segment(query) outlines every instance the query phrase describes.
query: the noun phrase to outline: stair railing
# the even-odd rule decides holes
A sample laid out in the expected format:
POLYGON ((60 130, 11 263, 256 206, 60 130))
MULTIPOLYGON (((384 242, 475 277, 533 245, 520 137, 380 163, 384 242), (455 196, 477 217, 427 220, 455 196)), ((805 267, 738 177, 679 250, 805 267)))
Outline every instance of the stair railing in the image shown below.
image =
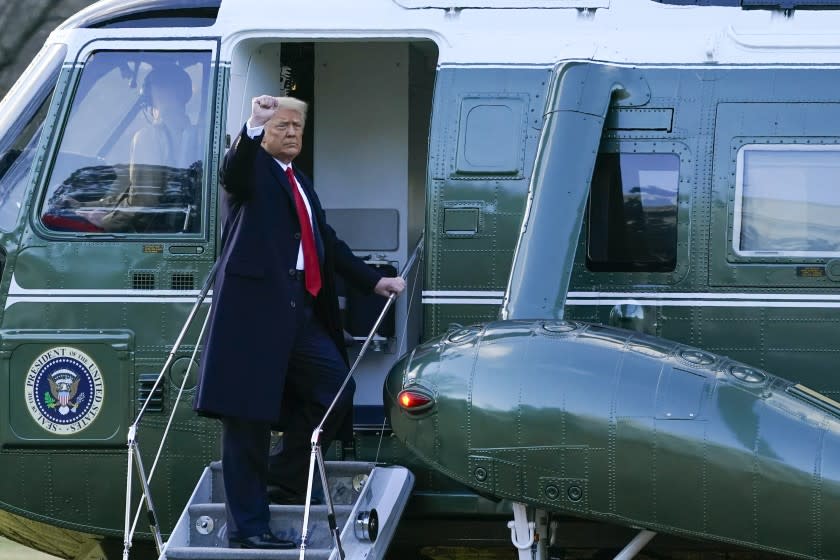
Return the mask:
POLYGON ((128 431, 128 458, 126 488, 123 560, 128 560, 132 538, 145 500, 149 525, 154 539, 158 555, 162 553, 163 543, 149 486, 151 482, 176 411, 193 365, 210 316, 209 309, 206 315, 178 393, 161 440, 148 478, 144 468, 137 438, 138 427, 155 392, 160 385, 166 372, 171 366, 187 332, 214 282, 216 270, 220 261, 216 261, 211 270, 156 380, 138 414, 128 431), (132 523, 131 516, 132 466, 136 468, 143 492, 132 523))
MULTIPOLYGON (((320 422, 314 430, 311 437, 311 451, 308 472, 308 479, 301 536, 299 560, 304 560, 312 495, 314 476, 314 468, 317 463, 328 512, 328 523, 340 560, 345 560, 345 554, 341 545, 340 534, 337 526, 335 510, 327 480, 325 464, 321 448, 320 437, 325 423, 329 417, 363 357, 386 314, 396 298, 396 294, 391 293, 388 298, 383 308, 346 376, 335 397, 320 422)), ((424 236, 422 233, 411 255, 398 277, 404 278, 414 265, 415 261, 422 257, 422 251, 424 236)))

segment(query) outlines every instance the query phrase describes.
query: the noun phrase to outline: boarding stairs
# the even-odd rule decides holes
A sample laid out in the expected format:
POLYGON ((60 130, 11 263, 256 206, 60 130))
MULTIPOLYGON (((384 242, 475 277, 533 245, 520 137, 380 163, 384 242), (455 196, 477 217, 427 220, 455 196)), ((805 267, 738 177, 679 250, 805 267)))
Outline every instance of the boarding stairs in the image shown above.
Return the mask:
MULTIPOLYGON (((222 481, 222 463, 215 462, 205 468, 190 499, 160 555, 159 560, 258 560, 304 558, 308 560, 338 560, 342 558, 328 523, 328 505, 311 505, 305 550, 301 552, 300 545, 305 505, 270 505, 270 528, 280 538, 295 542, 298 548, 282 550, 230 549, 228 545, 224 487, 222 481)), ((365 462, 327 461, 325 469, 340 536, 341 547, 346 560, 376 560, 384 557, 412 488, 414 477, 406 468, 395 466, 381 466, 365 462)))
MULTIPOLYGON (((390 295, 333 401, 312 434, 306 501, 304 505, 270 505, 270 529, 278 538, 296 543, 297 549, 234 549, 229 546, 221 462, 207 466, 167 542, 163 541, 150 489, 150 484, 189 374, 187 370, 150 470, 145 469, 137 436, 138 428, 153 394, 162 381, 212 284, 219 261, 217 261, 204 284, 155 382, 128 433, 128 459, 123 560, 128 560, 133 536, 141 510, 145 506, 151 532, 160 555, 159 559, 221 560, 278 559, 292 558, 317 560, 378 560, 383 558, 411 492, 414 477, 406 468, 398 466, 379 466, 373 463, 344 461, 328 462, 324 460, 320 439, 323 427, 395 299, 395 294, 390 295), (136 469, 143 493, 132 521, 132 466, 136 469), (325 505, 311 505, 316 471, 323 489, 325 505)), ((423 241, 422 235, 400 276, 404 278, 420 255, 423 241)), ((190 361, 194 363, 211 313, 207 313, 190 361)))

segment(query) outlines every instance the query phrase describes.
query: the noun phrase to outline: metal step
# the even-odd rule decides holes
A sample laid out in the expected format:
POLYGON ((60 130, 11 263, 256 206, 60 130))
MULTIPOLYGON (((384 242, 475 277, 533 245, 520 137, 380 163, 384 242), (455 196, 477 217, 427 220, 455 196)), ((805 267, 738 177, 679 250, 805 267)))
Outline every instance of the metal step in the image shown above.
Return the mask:
MULTIPOLYGON (((215 504, 198 504, 188 506, 190 521, 190 546, 223 548, 227 546, 227 538, 226 531, 222 530, 226 522, 225 506, 221 503, 215 504), (207 527, 219 528, 221 529, 208 531, 207 527)), ((270 529, 280 538, 296 542, 300 541, 304 508, 302 505, 287 506, 271 505, 270 529)), ((332 544, 332 537, 329 531, 327 505, 311 505, 307 548, 329 548, 332 544)), ((335 505, 337 525, 344 526, 352 510, 352 505, 335 505)))
MULTIPOLYGON (((366 477, 375 465, 368 462, 346 461, 326 461, 326 468, 333 504, 352 504, 358 496, 361 486, 359 477, 366 477)), ((225 503, 225 493, 221 471, 222 467, 220 460, 210 464, 209 468, 212 474, 211 493, 206 501, 216 503, 225 503)), ((318 477, 316 471, 316 482, 318 477)), ((321 484, 316 484, 317 488, 321 484)))
MULTIPOLYGON (((383 557, 410 494, 414 478, 406 468, 376 466, 370 462, 326 462, 327 477, 346 560, 376 560, 383 557), (376 511, 379 521, 378 535, 372 542, 358 519, 367 516, 372 510, 376 511)), ((221 466, 217 461, 205 469, 187 505, 163 550, 159 560, 174 559, 211 560, 300 558, 299 548, 288 550, 248 550, 228 548, 228 543, 221 466)), ((326 505, 313 505, 310 509, 305 555, 306 559, 337 558, 333 551, 334 543, 328 522, 328 509, 326 505)), ((303 523, 304 505, 271 505, 270 527, 278 537, 300 544, 303 523)))
MULTIPOLYGON (((204 560, 229 560, 233 559, 240 560, 281 560, 299 558, 299 549, 281 550, 257 550, 235 549, 225 549, 205 547, 183 547, 171 549, 165 557, 173 559, 204 560)), ((309 560, 329 560, 332 549, 306 549, 304 559, 309 560)))

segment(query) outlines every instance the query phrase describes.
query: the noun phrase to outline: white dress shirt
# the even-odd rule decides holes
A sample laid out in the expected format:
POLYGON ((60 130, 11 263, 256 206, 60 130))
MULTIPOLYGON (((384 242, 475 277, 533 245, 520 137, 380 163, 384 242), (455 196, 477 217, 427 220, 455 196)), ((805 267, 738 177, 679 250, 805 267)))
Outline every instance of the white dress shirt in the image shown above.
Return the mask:
MULTIPOLYGON (((312 225, 312 212, 310 204, 305 192, 301 187, 296 178, 292 187, 297 189, 300 194, 306 208, 311 223, 312 225)), ((250 127, 250 119, 246 125, 248 136, 253 139, 263 133, 264 126, 250 127)), ((302 244, 299 247, 296 266, 297 270, 304 270, 304 264, 302 244)), ((291 167, 291 163, 287 164, 276 158, 273 159, 280 165, 285 175, 287 168, 291 167)), ((315 227, 313 223, 312 227, 314 232, 315 227)))

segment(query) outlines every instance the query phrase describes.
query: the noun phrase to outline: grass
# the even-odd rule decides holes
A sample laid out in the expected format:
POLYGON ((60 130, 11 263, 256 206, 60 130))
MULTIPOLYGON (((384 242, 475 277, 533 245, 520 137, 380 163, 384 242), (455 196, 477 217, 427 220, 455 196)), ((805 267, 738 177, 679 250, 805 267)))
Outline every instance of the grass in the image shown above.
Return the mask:
POLYGON ((28 548, 13 542, 3 537, 0 537, 0 557, 4 560, 58 560, 56 557, 28 548))

